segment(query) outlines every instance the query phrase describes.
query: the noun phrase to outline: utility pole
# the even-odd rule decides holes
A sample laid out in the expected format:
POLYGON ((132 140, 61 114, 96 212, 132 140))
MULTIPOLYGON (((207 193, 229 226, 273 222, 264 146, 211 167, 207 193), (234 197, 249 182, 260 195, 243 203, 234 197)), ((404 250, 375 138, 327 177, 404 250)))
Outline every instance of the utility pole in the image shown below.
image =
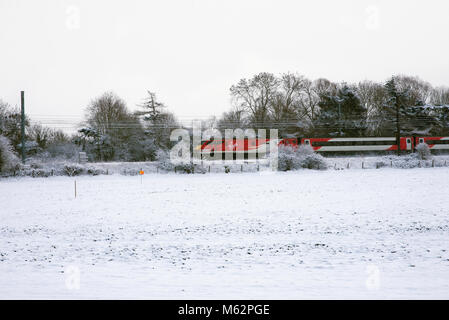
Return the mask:
POLYGON ((24 91, 21 91, 21 151, 22 163, 25 164, 25 106, 24 91))
POLYGON ((397 155, 400 156, 401 149, 400 148, 400 96, 398 93, 395 100, 396 108, 396 135, 397 151, 397 155))
POLYGON ((338 101, 338 105, 339 121, 338 119, 339 123, 339 136, 342 136, 341 123, 341 105, 340 101, 338 101))

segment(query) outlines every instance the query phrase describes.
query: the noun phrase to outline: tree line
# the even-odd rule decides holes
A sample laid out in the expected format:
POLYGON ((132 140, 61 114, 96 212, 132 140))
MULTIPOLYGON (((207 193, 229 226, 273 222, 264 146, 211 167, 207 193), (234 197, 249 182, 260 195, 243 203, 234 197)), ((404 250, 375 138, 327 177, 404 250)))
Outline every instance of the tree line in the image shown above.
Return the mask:
POLYGON ((278 76, 264 72, 256 75, 249 79, 242 79, 230 88, 233 107, 215 122, 218 128, 234 127, 245 128, 273 127, 279 129, 282 136, 300 137, 305 136, 315 137, 344 136, 352 137, 367 136, 390 136, 396 132, 396 107, 399 106, 401 134, 423 134, 440 135, 449 133, 449 88, 443 87, 434 88, 428 83, 416 77, 404 76, 394 76, 385 83, 379 83, 367 80, 355 84, 335 83, 323 78, 312 81, 299 74, 287 73, 278 76), (398 106, 393 100, 397 96, 398 106))
MULTIPOLYGON (((399 119, 400 135, 449 135, 449 87, 434 87, 427 82, 415 77, 401 75, 392 77, 385 84, 367 80, 356 83, 335 83, 323 78, 311 80, 297 73, 286 73, 279 75, 263 72, 250 77, 242 79, 230 87, 231 107, 219 117, 212 117, 203 123, 203 128, 212 128, 220 130, 238 128, 242 129, 277 128, 281 137, 328 137, 391 136, 396 134, 399 119)), ((27 156, 39 156, 45 158, 75 158, 80 151, 86 152, 91 161, 148 161, 156 159, 159 150, 171 149, 170 133, 172 129, 182 127, 172 112, 159 100, 154 92, 148 91, 137 111, 131 111, 124 100, 112 92, 107 92, 92 100, 85 109, 85 116, 76 134, 69 135, 59 130, 32 123, 29 118, 25 118, 27 156)), ((21 147, 21 115, 19 110, 0 100, 0 135, 4 144, 8 142, 13 152, 19 152, 21 147)))

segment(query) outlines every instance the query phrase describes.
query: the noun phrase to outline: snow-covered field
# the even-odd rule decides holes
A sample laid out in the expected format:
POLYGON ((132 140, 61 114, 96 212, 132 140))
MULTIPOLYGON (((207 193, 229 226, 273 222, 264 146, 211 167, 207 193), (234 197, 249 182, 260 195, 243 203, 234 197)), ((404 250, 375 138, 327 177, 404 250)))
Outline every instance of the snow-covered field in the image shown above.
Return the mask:
POLYGON ((355 170, 303 171, 271 174, 266 172, 194 175, 145 174, 142 184, 139 176, 85 176, 76 178, 78 196, 74 199, 74 177, 0 179, 0 298, 177 298, 181 299, 210 298, 265 298, 269 299, 314 298, 449 298, 449 168, 394 169, 384 168, 376 170, 355 170))

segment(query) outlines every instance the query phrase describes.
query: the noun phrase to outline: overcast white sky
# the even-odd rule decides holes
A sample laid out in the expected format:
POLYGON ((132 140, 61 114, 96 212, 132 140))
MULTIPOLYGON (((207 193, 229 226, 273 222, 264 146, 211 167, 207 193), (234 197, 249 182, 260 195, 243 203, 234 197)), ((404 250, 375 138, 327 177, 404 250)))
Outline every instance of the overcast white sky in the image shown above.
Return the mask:
POLYGON ((84 108, 91 99, 109 90, 114 91, 126 101, 131 110, 145 97, 147 89, 154 91, 180 118, 219 115, 230 107, 229 87, 243 77, 249 77, 258 72, 298 72, 312 79, 324 77, 337 82, 343 81, 354 82, 366 79, 382 81, 394 74, 416 75, 436 85, 449 85, 449 2, 445 0, 399 1, 324 0, 320 1, 254 0, 111 1, 106 0, 86 1, 0 0, 0 99, 19 106, 20 90, 26 90, 26 112, 37 117, 81 118, 84 108))

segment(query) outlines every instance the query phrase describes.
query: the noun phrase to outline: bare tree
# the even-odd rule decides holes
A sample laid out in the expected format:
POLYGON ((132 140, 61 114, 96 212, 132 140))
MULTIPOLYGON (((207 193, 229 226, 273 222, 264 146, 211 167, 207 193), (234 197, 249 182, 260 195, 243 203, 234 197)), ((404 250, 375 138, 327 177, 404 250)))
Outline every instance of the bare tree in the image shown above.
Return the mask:
POLYGON ((437 87, 432 90, 430 99, 430 103, 433 105, 440 106, 445 105, 449 105, 449 88, 447 87, 437 87))
POLYGON ((420 106, 425 104, 429 102, 432 92, 432 86, 427 82, 422 80, 418 77, 406 76, 404 75, 394 76, 395 83, 399 91, 407 92, 407 96, 404 102, 406 106, 420 106))
POLYGON ((234 108, 227 112, 223 113, 223 114, 219 120, 218 119, 217 125, 219 129, 234 129, 239 128, 244 129, 248 128, 249 123, 247 117, 246 113, 244 109, 238 107, 234 107, 234 108))
POLYGON ((269 117, 270 108, 276 96, 279 84, 279 80, 271 73, 262 72, 249 79, 242 79, 235 85, 230 88, 232 98, 236 106, 245 110, 248 112, 253 127, 264 127, 269 117))
POLYGON ((106 92, 101 96, 93 100, 86 109, 87 124, 101 135, 108 135, 113 136, 122 131, 131 128, 137 128, 139 127, 138 123, 128 110, 124 101, 112 92, 106 92))
POLYGON ((28 130, 28 135, 30 139, 35 141, 38 145, 40 148, 45 149, 50 142, 52 138, 52 131, 49 127, 45 127, 39 124, 33 124, 28 130))
POLYGON ((281 77, 279 81, 279 87, 271 106, 271 118, 276 121, 291 120, 297 117, 297 111, 300 106, 300 98, 305 85, 306 80, 303 76, 296 74, 288 73, 284 73, 281 77))
POLYGON ((367 129, 367 133, 370 135, 382 135, 382 127, 384 127, 390 116, 389 113, 385 112, 385 105, 388 99, 387 92, 383 85, 375 82, 366 80, 358 83, 355 89, 357 92, 360 99, 361 103, 366 109, 367 129))
POLYGON ((299 105, 301 107, 297 111, 299 119, 304 119, 306 123, 312 124, 316 119, 319 114, 319 104, 320 98, 316 86, 316 82, 313 82, 307 79, 304 80, 304 81, 301 95, 299 99, 299 105))

